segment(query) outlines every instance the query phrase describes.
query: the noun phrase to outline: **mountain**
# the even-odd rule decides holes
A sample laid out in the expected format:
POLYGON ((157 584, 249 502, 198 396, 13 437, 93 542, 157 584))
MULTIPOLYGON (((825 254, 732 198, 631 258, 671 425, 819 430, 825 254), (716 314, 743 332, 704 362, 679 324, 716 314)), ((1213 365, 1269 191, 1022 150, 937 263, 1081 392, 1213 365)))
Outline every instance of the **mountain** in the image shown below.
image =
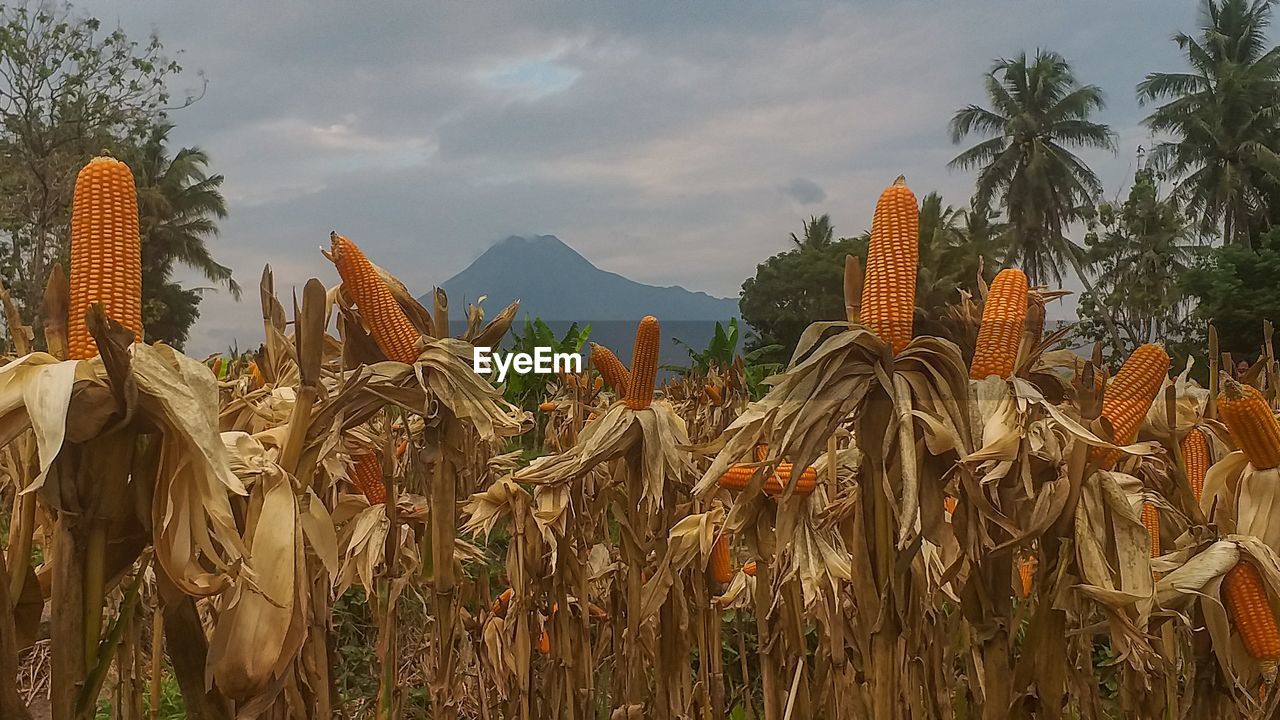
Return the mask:
MULTIPOLYGON (((492 246, 468 267, 442 284, 452 306, 461 309, 482 295, 488 296, 483 305, 490 316, 518 298, 521 302, 520 316, 539 317, 548 321, 570 321, 596 323, 608 321, 635 321, 645 315, 655 315, 663 321, 723 321, 740 315, 736 299, 717 298, 701 292, 693 292, 677 286, 661 287, 646 285, 598 268, 555 236, 545 235, 530 237, 512 236, 492 246)), ((431 304, 429 297, 423 300, 428 308, 431 304)))

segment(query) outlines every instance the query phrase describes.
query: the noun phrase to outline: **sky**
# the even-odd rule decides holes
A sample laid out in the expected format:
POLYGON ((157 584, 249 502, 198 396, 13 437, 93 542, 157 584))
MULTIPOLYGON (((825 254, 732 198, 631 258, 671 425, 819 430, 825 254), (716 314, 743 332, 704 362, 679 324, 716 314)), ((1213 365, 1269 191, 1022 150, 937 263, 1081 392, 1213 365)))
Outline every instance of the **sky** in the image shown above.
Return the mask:
POLYGON ((1097 118, 1117 132, 1118 153, 1082 151, 1112 197, 1122 193, 1134 171, 1137 148, 1151 143, 1133 87, 1149 72, 1183 68, 1172 33, 1196 27, 1198 3, 1187 0, 727 0, 581 1, 273 0, 259 3, 162 0, 83 0, 74 6, 139 39, 154 30, 186 68, 172 90, 204 89, 199 102, 174 114, 174 143, 203 147, 224 183, 230 213, 210 247, 248 291, 238 304, 225 291, 208 294, 186 350, 194 355, 259 345, 262 336, 256 289, 264 264, 272 265, 278 288, 300 287, 312 276, 332 285, 337 275, 319 251, 335 228, 417 291, 424 292, 461 270, 489 246, 510 235, 555 234, 602 268, 636 280, 735 297, 758 263, 783 250, 808 216, 829 213, 839 236, 866 230, 879 192, 900 173, 920 196, 936 189, 952 204, 967 205, 974 177, 945 167, 958 151, 946 129, 953 112, 967 103, 983 103, 982 78, 996 59, 1045 48, 1064 54, 1082 82, 1100 85, 1109 101, 1097 118))

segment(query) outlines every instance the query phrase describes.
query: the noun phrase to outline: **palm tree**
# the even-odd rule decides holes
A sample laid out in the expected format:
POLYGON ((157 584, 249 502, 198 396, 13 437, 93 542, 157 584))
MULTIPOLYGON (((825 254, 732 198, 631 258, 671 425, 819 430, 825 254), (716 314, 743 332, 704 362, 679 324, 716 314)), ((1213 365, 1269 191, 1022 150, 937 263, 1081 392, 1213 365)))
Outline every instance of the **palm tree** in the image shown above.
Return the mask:
POLYGON ((206 174, 209 159, 206 153, 197 147, 183 148, 169 158, 167 144, 172 125, 164 121, 155 127, 129 160, 137 182, 142 248, 144 321, 148 341, 163 340, 181 348, 190 326, 198 316, 199 289, 185 291, 170 280, 175 266, 180 264, 198 271, 211 282, 224 285, 238 301, 242 290, 233 278, 231 269, 215 261, 205 243, 218 235, 217 220, 227 217, 225 201, 220 191, 223 176, 206 174))
POLYGON ((803 237, 799 237, 794 233, 790 233, 790 238, 797 248, 821 249, 831 244, 834 239, 834 229, 828 214, 820 216, 811 216, 810 220, 803 222, 803 237))
POLYGON ((1081 249, 1065 237, 1066 227, 1084 216, 1102 187, 1095 173, 1070 149, 1079 148, 1115 150, 1114 135, 1107 126, 1089 120, 1090 115, 1104 106, 1103 95, 1097 85, 1079 85, 1067 61, 1054 52, 1039 51, 1030 62, 1024 53, 1011 60, 999 60, 985 78, 990 109, 971 104, 957 111, 950 124, 952 140, 957 144, 972 134, 988 138, 955 157, 949 166, 956 169, 978 168, 974 208, 980 213, 998 206, 1007 216, 1011 241, 1008 260, 1021 266, 1035 285, 1062 279, 1061 266, 1071 264, 1082 277, 1081 249))
POLYGON ((1175 140, 1158 143, 1150 156, 1154 165, 1178 180, 1173 195, 1188 211, 1199 217, 1204 228, 1219 230, 1225 242, 1247 245, 1256 220, 1265 229, 1271 193, 1280 183, 1280 158, 1275 151, 1278 131, 1276 100, 1280 95, 1280 48, 1268 47, 1266 31, 1270 21, 1272 0, 1204 0, 1202 24, 1197 36, 1180 33, 1173 37, 1186 56, 1191 72, 1150 74, 1136 89, 1140 103, 1167 100, 1143 121, 1155 133, 1171 134, 1175 140))
POLYGON ((960 289, 975 293, 979 272, 988 282, 999 268, 1002 257, 998 238, 980 223, 970 220, 971 212, 945 204, 939 193, 932 192, 922 197, 919 218, 919 256, 916 297, 917 311, 927 316, 941 316, 947 306, 958 301, 960 289))

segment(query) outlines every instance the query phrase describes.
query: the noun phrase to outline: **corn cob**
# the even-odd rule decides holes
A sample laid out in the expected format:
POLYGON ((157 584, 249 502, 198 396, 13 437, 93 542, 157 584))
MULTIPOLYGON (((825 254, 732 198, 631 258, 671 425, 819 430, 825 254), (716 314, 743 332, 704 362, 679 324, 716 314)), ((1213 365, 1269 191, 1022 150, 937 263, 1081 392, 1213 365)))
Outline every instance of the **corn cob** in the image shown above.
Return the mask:
MULTIPOLYGON (((1133 442, 1145 417, 1169 372, 1170 358, 1158 344, 1144 344, 1136 349, 1126 361, 1114 379, 1106 388, 1103 402, 1102 413, 1110 422, 1114 431, 1114 444, 1125 445, 1133 442)), ((1119 459, 1120 452, 1095 449, 1094 456, 1107 469, 1119 459)))
POLYGON ((1186 468, 1187 478, 1196 500, 1200 501, 1209 464, 1209 455, 1208 444, 1204 434, 1199 428, 1193 428, 1182 440, 1180 444, 1186 468))
POLYGON ((1045 324, 1046 303, 1042 295, 1038 293, 1031 293, 1028 297, 1028 305, 1025 323, 1025 333, 1030 339, 1033 346, 1039 344, 1043 339, 1045 324))
POLYGON ((1141 521, 1147 532, 1149 537, 1149 544, 1150 558, 1160 557, 1161 551, 1160 524, 1159 513, 1157 507, 1150 503, 1144 502, 1142 507, 1141 516, 1141 521))
MULTIPOLYGON (((746 487, 757 468, 745 465, 735 465, 723 474, 719 481, 719 485, 724 488, 734 490, 739 490, 746 487)), ((782 463, 778 467, 776 472, 765 481, 763 489, 766 494, 776 496, 783 494, 786 485, 790 480, 792 465, 788 463, 782 463)), ((807 495, 813 492, 816 486, 817 476, 816 470, 811 467, 806 469, 797 482, 795 491, 796 495, 807 495)))
POLYGON ((711 402, 712 404, 717 406, 722 404, 722 397, 718 388, 711 384, 706 384, 704 387, 704 391, 707 397, 711 402))
POLYGON ((555 402, 548 401, 546 402, 540 403, 538 407, 541 412, 546 413, 550 413, 556 410, 557 406, 555 402))
POLYGON ((1020 583, 1021 597, 1024 599, 1030 597, 1034 584, 1034 576, 1038 565, 1038 561, 1035 555, 1026 554, 1019 558, 1018 565, 1018 572, 1020 583))
POLYGON ((755 577, 757 572, 757 562, 753 560, 746 563, 742 566, 742 572, 749 577, 755 577))
POLYGON ((142 340, 141 299, 141 256, 136 188, 132 172, 127 165, 104 154, 91 160, 77 175, 72 205, 70 253, 69 314, 67 332, 69 358, 78 360, 92 358, 99 352, 84 320, 92 304, 101 304, 107 316, 134 333, 137 340, 142 340))
POLYGON ((630 373, 614 353, 604 346, 592 343, 590 357, 591 363, 600 373, 606 383, 620 396, 626 396, 630 378, 630 373))
POLYGON ((1280 425, 1262 394, 1254 387, 1242 384, 1224 375, 1218 403, 1219 414, 1237 445, 1244 453, 1254 468, 1261 470, 1274 468, 1280 465, 1280 425))
POLYGON ((1259 572, 1250 562, 1241 559, 1225 576, 1223 586, 1227 608, 1249 654, 1257 660, 1271 662, 1280 660, 1280 632, 1259 572))
POLYGON ((539 636, 537 644, 537 651, 543 655, 548 655, 551 649, 550 644, 549 632, 544 628, 539 636))
POLYGON ((376 343, 388 359, 403 363, 413 363, 418 357, 418 343, 421 335, 408 318, 373 265, 354 243, 333 231, 331 237, 331 255, 345 289, 358 308, 376 343))
POLYGON ((946 496, 944 499, 944 505, 948 513, 953 514, 955 513, 958 506, 958 499, 952 496, 946 496))
POLYGON ((638 325, 632 359, 632 364, 626 396, 626 405, 634 411, 649 408, 652 402, 657 372, 660 337, 659 321, 654 316, 645 316, 638 325))
POLYGON ((710 564, 711 568, 711 575, 714 582, 722 584, 729 582, 732 578, 733 573, 731 563, 729 543, 726 535, 720 534, 713 545, 710 564))
POLYGON ((861 304, 860 317, 863 325, 878 337, 891 345, 895 353, 901 352, 912 339, 918 254, 918 209, 916 197, 905 184, 905 178, 900 176, 880 197, 874 213, 861 304))
POLYGON ((396 450, 396 457, 399 458, 403 456, 407 450, 409 444, 407 439, 402 439, 398 444, 396 450))
POLYGON ((1028 305, 1028 283, 1026 275, 1020 270, 1010 268, 1001 271, 994 279, 984 305, 970 377, 980 380, 992 375, 1006 379, 1013 374, 1018 353, 1023 337, 1028 305))
POLYGON ((509 587, 500 594, 494 601, 491 608, 491 613, 496 616, 501 617, 505 616, 511 600, 514 595, 514 589, 509 587))
POLYGON ((350 481, 361 491, 371 505, 377 505, 385 502, 386 496, 382 470, 376 454, 366 452, 356 456, 349 477, 350 481))
POLYGON ((255 389, 263 387, 265 380, 256 362, 255 361, 251 361, 248 367, 248 372, 250 379, 251 388, 255 389))

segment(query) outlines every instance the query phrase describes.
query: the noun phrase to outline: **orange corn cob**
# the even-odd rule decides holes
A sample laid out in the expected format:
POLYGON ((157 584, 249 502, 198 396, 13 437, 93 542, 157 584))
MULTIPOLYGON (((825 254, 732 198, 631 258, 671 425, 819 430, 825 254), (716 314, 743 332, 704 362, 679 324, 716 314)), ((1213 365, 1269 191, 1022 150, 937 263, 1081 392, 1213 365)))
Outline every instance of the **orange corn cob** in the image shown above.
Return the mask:
POLYGON ((1280 632, 1259 572, 1249 561, 1241 559, 1225 576, 1223 586, 1227 608, 1249 654, 1257 660, 1271 662, 1280 660, 1280 632))
POLYGON ((706 384, 704 387, 704 391, 707 397, 714 405, 718 405, 722 404, 722 397, 718 388, 711 384, 706 384))
POLYGON ((603 387, 603 377, 597 376, 594 381, 593 385, 594 391, 599 392, 603 387))
POLYGON ((742 572, 749 577, 755 577, 757 572, 757 562, 753 560, 746 563, 742 566, 742 572))
POLYGON ((1150 558, 1160 557, 1161 551, 1160 524, 1158 508, 1150 503, 1144 502, 1141 514, 1141 521, 1149 536, 1149 542, 1150 558))
POLYGON ((540 411, 545 413, 549 413, 555 411, 557 406, 555 402, 548 401, 542 403, 538 406, 540 411))
POLYGON ((1239 383, 1223 374, 1221 394, 1218 399, 1219 414, 1237 445, 1244 453, 1253 467, 1260 470, 1280 467, 1280 425, 1266 400, 1256 388, 1239 383))
POLYGON ((494 601, 491 608, 491 613, 496 616, 501 617, 505 616, 511 600, 514 595, 514 589, 509 587, 500 594, 494 601))
POLYGON ((627 394, 630 377, 630 373, 616 355, 606 347, 591 342, 591 363, 600 373, 604 380, 618 395, 623 396, 627 394))
MULTIPOLYGON (((1110 422, 1114 430, 1114 443, 1120 445, 1127 445, 1134 441, 1145 417, 1169 372, 1170 358, 1161 346, 1154 344, 1144 344, 1136 349, 1126 361, 1114 379, 1106 388, 1103 402, 1102 413, 1110 422)), ((1120 458, 1119 451, 1107 451, 1095 448, 1094 454, 1104 468, 1108 468, 1120 458)))
POLYGON ((409 444, 407 439, 402 439, 398 444, 396 450, 396 457, 399 458, 403 456, 407 450, 409 444))
POLYGON ((652 402, 657 373, 660 338, 660 329, 658 320, 652 316, 645 316, 638 325, 632 359, 632 364, 626 397, 626 405, 633 410, 640 410, 650 407, 652 402))
POLYGON ((958 506, 958 500, 952 496, 946 496, 944 499, 944 505, 948 513, 954 514, 958 506))
POLYGON ((1028 304, 1028 283, 1026 275, 1020 270, 1010 268, 1001 271, 994 279, 984 305, 970 377, 980 380, 992 375, 1006 379, 1013 374, 1016 360, 1023 336, 1028 304))
POLYGON ((919 217, 916 197, 905 184, 905 178, 900 176, 880 197, 874 213, 862 296, 860 316, 863 325, 882 340, 891 344, 894 352, 901 352, 912 339, 918 254, 918 231, 919 217))
POLYGON ((366 452, 355 456, 353 465, 348 478, 362 493, 371 505, 377 505, 385 502, 386 496, 382 470, 376 454, 366 452))
POLYGON ((723 584, 729 582, 732 578, 733 573, 731 563, 729 543, 726 535, 721 534, 716 540, 713 546, 710 566, 712 579, 717 583, 723 584))
POLYGON ((1023 555, 1018 562, 1018 572, 1020 583, 1021 597, 1024 599, 1030 597, 1034 584, 1034 577, 1038 563, 1036 556, 1032 555, 1023 555))
MULTIPOLYGON (((719 481, 719 485, 727 489, 738 490, 745 488, 755 472, 756 468, 744 465, 735 465, 723 474, 719 481)), ((763 489, 766 494, 774 496, 781 495, 790 479, 792 468, 791 463, 783 463, 778 466, 777 471, 765 481, 763 489)), ((806 469, 797 482, 795 491, 796 495, 807 495, 813 492, 816 486, 817 476, 816 470, 811 467, 806 469)))
POLYGON ((133 173, 127 165, 104 154, 93 159, 78 173, 74 191, 70 232, 70 256, 69 313, 67 331, 69 358, 77 360, 92 358, 99 352, 84 320, 92 304, 101 304, 109 317, 134 333, 136 339, 142 341, 141 298, 141 261, 138 207, 133 173))
POLYGON ((250 384, 253 390, 264 386, 265 380, 256 362, 251 361, 248 368, 248 372, 250 379, 250 384))
POLYGON ((1203 432, 1197 428, 1193 428, 1182 440, 1180 444, 1186 468, 1187 478, 1196 500, 1200 500, 1209 463, 1209 452, 1207 440, 1203 432))
POLYGON ((331 255, 347 294, 355 303, 374 340, 388 359, 404 363, 413 363, 418 357, 419 332, 406 315, 373 265, 354 243, 333 231, 331 237, 331 255))
POLYGON ((537 644, 537 651, 543 655, 549 655, 551 648, 549 635, 548 631, 544 628, 539 636, 537 644))

